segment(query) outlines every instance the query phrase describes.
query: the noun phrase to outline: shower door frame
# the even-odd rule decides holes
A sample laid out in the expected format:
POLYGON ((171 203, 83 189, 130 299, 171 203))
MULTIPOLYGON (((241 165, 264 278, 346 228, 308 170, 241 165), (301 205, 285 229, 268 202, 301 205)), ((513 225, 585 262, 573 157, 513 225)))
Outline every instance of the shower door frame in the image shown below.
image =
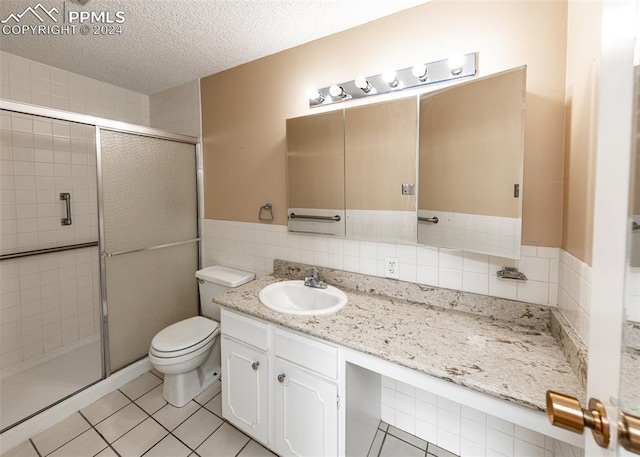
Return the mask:
MULTIPOLYGON (((197 238, 189 241, 198 243, 198 269, 202 264, 202 236, 203 194, 202 157, 202 150, 199 138, 134 124, 40 106, 0 99, 0 110, 83 124, 95 127, 96 143, 96 161, 97 197, 98 217, 98 247, 100 259, 99 271, 100 275, 100 332, 102 376, 98 383, 111 375, 109 347, 108 310, 106 284, 106 257, 104 247, 104 221, 100 133, 105 130, 191 144, 195 145, 196 161, 196 190, 197 212, 197 238)), ((64 398, 44 408, 50 408, 64 398)))

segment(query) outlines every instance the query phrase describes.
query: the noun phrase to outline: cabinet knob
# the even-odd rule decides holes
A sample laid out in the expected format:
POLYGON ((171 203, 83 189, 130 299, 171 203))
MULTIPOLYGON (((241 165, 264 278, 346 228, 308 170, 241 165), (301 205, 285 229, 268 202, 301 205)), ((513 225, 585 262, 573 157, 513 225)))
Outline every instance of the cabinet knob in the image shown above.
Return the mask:
POLYGON ((282 383, 285 381, 286 375, 283 373, 282 373, 277 376, 277 380, 282 383))
POLYGON ((547 413, 549 419, 552 425, 563 428, 575 433, 582 434, 585 427, 591 428, 593 436, 597 444, 604 448, 608 447, 610 440, 610 430, 609 423, 604 406, 600 401, 592 398, 589 400, 588 409, 583 409, 576 398, 567 396, 559 393, 548 390, 546 395, 547 413))
POLYGON ((256 361, 257 362, 253 362, 251 366, 252 366, 253 370, 256 370, 257 371, 260 365, 260 362, 256 361))

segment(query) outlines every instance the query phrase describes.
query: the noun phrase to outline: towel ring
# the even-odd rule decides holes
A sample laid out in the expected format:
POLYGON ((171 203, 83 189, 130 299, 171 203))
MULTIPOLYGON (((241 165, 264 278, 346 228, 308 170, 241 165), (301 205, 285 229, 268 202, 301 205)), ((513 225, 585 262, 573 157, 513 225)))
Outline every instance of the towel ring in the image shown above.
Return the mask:
POLYGON ((273 205, 270 203, 266 203, 266 204, 260 207, 258 217, 259 221, 264 222, 273 222, 274 218, 273 211, 273 205), (263 212, 268 212, 268 215, 265 217, 263 217, 263 212))

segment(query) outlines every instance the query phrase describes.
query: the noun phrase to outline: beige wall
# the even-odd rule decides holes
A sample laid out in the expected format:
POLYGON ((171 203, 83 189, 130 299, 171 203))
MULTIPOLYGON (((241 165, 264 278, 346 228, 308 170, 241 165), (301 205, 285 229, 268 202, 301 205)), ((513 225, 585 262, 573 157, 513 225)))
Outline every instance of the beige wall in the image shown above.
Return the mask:
POLYGON ((592 255, 594 190, 597 122, 598 84, 602 11, 601 2, 592 2, 570 1, 568 7, 566 97, 566 148, 564 170, 565 179, 562 247, 573 255, 587 264, 591 264, 592 255))
MULTIPOLYGON (((456 51, 470 52, 478 51, 480 75, 485 75, 522 65, 528 65, 528 82, 523 211, 523 243, 560 247, 561 239, 563 170, 566 25, 567 4, 562 2, 521 1, 517 2, 437 1, 371 23, 257 60, 205 78, 201 82, 202 103, 206 218, 255 222, 259 206, 268 201, 274 204, 276 224, 286 224, 286 150, 285 119, 311 113, 306 95, 308 86, 321 87, 355 78, 358 74, 373 75, 388 67, 403 68, 419 61, 439 60, 456 51)), ((370 97, 367 102, 382 101, 388 96, 370 97)))

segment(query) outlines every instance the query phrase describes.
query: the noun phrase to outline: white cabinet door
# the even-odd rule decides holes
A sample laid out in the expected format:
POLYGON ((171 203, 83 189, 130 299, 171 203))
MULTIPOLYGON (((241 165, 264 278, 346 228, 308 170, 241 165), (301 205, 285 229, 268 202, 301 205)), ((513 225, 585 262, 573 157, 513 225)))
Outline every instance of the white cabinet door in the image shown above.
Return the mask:
POLYGON ((222 364, 222 408, 223 416, 231 423, 262 443, 267 444, 268 436, 268 358, 266 353, 250 347, 227 337, 223 336, 221 340, 222 364))
POLYGON ((276 379, 271 380, 275 386, 276 453, 284 457, 289 456, 310 457, 333 456, 337 455, 338 447, 337 437, 338 431, 338 422, 337 385, 299 368, 280 359, 276 359, 276 379))

